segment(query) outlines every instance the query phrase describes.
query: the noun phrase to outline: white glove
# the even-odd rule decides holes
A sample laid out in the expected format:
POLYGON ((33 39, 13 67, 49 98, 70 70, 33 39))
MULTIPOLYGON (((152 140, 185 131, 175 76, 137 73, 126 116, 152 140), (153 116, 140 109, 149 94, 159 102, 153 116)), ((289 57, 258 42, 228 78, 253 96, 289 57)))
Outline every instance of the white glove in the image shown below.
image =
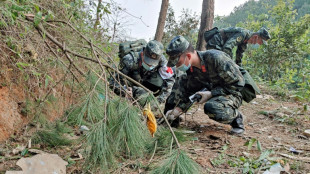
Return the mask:
POLYGON ((195 93, 198 94, 202 96, 201 100, 197 103, 200 104, 204 103, 209 100, 212 96, 211 91, 201 91, 203 92, 200 91, 195 93))
POLYGON ((177 107, 172 110, 167 111, 166 114, 166 118, 170 121, 171 121, 175 120, 178 116, 182 114, 182 110, 178 107, 177 107))

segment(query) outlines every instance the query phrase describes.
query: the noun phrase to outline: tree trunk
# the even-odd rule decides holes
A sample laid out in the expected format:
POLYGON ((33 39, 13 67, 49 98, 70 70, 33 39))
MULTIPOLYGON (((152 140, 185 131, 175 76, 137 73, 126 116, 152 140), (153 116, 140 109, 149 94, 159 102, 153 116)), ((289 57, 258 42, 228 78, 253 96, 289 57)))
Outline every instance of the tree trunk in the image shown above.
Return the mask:
POLYGON ((94 29, 96 30, 98 25, 100 25, 100 14, 101 10, 102 0, 98 0, 98 4, 96 14, 96 20, 94 24, 94 29))
POLYGON ((159 41, 160 43, 163 37, 164 30, 166 17, 169 4, 169 0, 162 0, 161 8, 158 20, 158 23, 155 36, 155 40, 159 41))
POLYGON ((200 30, 199 28, 198 38, 196 46, 196 50, 200 50, 201 51, 206 49, 205 47, 206 43, 203 36, 204 32, 211 29, 213 24, 214 16, 214 0, 203 0, 202 6, 201 19, 200 30))

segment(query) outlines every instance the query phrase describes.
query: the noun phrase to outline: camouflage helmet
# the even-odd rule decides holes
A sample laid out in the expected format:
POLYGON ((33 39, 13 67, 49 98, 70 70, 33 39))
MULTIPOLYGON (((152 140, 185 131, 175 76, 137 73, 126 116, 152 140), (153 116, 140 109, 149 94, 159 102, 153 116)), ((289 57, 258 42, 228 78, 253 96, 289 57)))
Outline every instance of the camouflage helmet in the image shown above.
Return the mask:
POLYGON ((166 50, 166 52, 169 56, 168 64, 167 65, 171 67, 176 65, 179 59, 180 55, 186 51, 190 44, 183 36, 175 36, 170 42, 166 50))
POLYGON ((270 39, 271 37, 268 31, 263 27, 261 28, 259 28, 261 29, 256 32, 262 39, 266 41, 270 39))
POLYGON ((162 56, 164 49, 163 44, 155 40, 152 40, 148 42, 144 50, 144 62, 148 64, 148 65, 157 66, 159 62, 161 56, 162 56))

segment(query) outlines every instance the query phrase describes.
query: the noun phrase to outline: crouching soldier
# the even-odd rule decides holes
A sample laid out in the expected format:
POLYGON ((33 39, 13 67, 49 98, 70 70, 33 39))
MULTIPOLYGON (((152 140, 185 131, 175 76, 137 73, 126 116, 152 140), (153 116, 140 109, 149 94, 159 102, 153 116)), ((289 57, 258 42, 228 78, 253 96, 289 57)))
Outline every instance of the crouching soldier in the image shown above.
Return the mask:
POLYGON ((244 132, 243 118, 242 114, 238 110, 238 109, 242 103, 242 96, 240 92, 243 88, 245 83, 244 79, 238 67, 226 53, 218 50, 196 51, 188 41, 183 36, 178 36, 172 39, 166 50, 166 52, 169 56, 168 66, 176 66, 178 70, 187 72, 179 77, 173 87, 172 92, 166 101, 165 110, 164 112, 168 119, 173 120, 177 118, 186 111, 190 102, 189 97, 195 93, 201 95, 200 104, 204 104, 204 112, 212 119, 219 122, 232 125, 231 133, 240 134, 244 132), (208 89, 205 91, 199 91, 204 88, 208 89))
MULTIPOLYGON (((174 75, 173 70, 169 67, 167 67, 167 61, 163 54, 164 49, 163 45, 159 42, 155 40, 152 40, 147 43, 148 44, 139 51, 131 51, 120 59, 119 70, 124 74, 132 78, 153 92, 157 99, 159 103, 164 103, 167 97, 170 95, 172 87, 174 83, 174 75)), ((147 92, 146 90, 129 82, 125 83, 125 78, 121 76, 116 75, 110 82, 110 88, 113 88, 117 94, 124 93, 124 91, 122 92, 120 91, 131 89, 128 87, 133 87, 130 91, 135 99, 139 99, 138 101, 141 106, 145 106, 147 92), (120 80, 121 86, 115 81, 118 79, 120 80)))

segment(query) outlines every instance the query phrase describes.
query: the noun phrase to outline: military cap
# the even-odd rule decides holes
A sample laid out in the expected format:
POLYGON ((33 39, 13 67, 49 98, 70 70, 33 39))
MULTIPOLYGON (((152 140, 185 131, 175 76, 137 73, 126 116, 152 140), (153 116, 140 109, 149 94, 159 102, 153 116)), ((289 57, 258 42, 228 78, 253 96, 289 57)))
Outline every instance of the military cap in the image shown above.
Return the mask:
POLYGON ((264 40, 269 40, 271 37, 268 31, 263 27, 261 28, 259 28, 261 29, 257 31, 258 35, 264 40))
POLYGON ((170 66, 171 67, 176 65, 179 59, 180 55, 186 51, 190 44, 189 43, 183 36, 175 36, 170 42, 166 50, 166 52, 169 56, 168 66, 170 66))
POLYGON ((144 58, 144 62, 148 64, 149 65, 157 66, 159 62, 161 56, 162 56, 164 49, 163 44, 155 40, 152 40, 148 42, 145 48, 144 58))

